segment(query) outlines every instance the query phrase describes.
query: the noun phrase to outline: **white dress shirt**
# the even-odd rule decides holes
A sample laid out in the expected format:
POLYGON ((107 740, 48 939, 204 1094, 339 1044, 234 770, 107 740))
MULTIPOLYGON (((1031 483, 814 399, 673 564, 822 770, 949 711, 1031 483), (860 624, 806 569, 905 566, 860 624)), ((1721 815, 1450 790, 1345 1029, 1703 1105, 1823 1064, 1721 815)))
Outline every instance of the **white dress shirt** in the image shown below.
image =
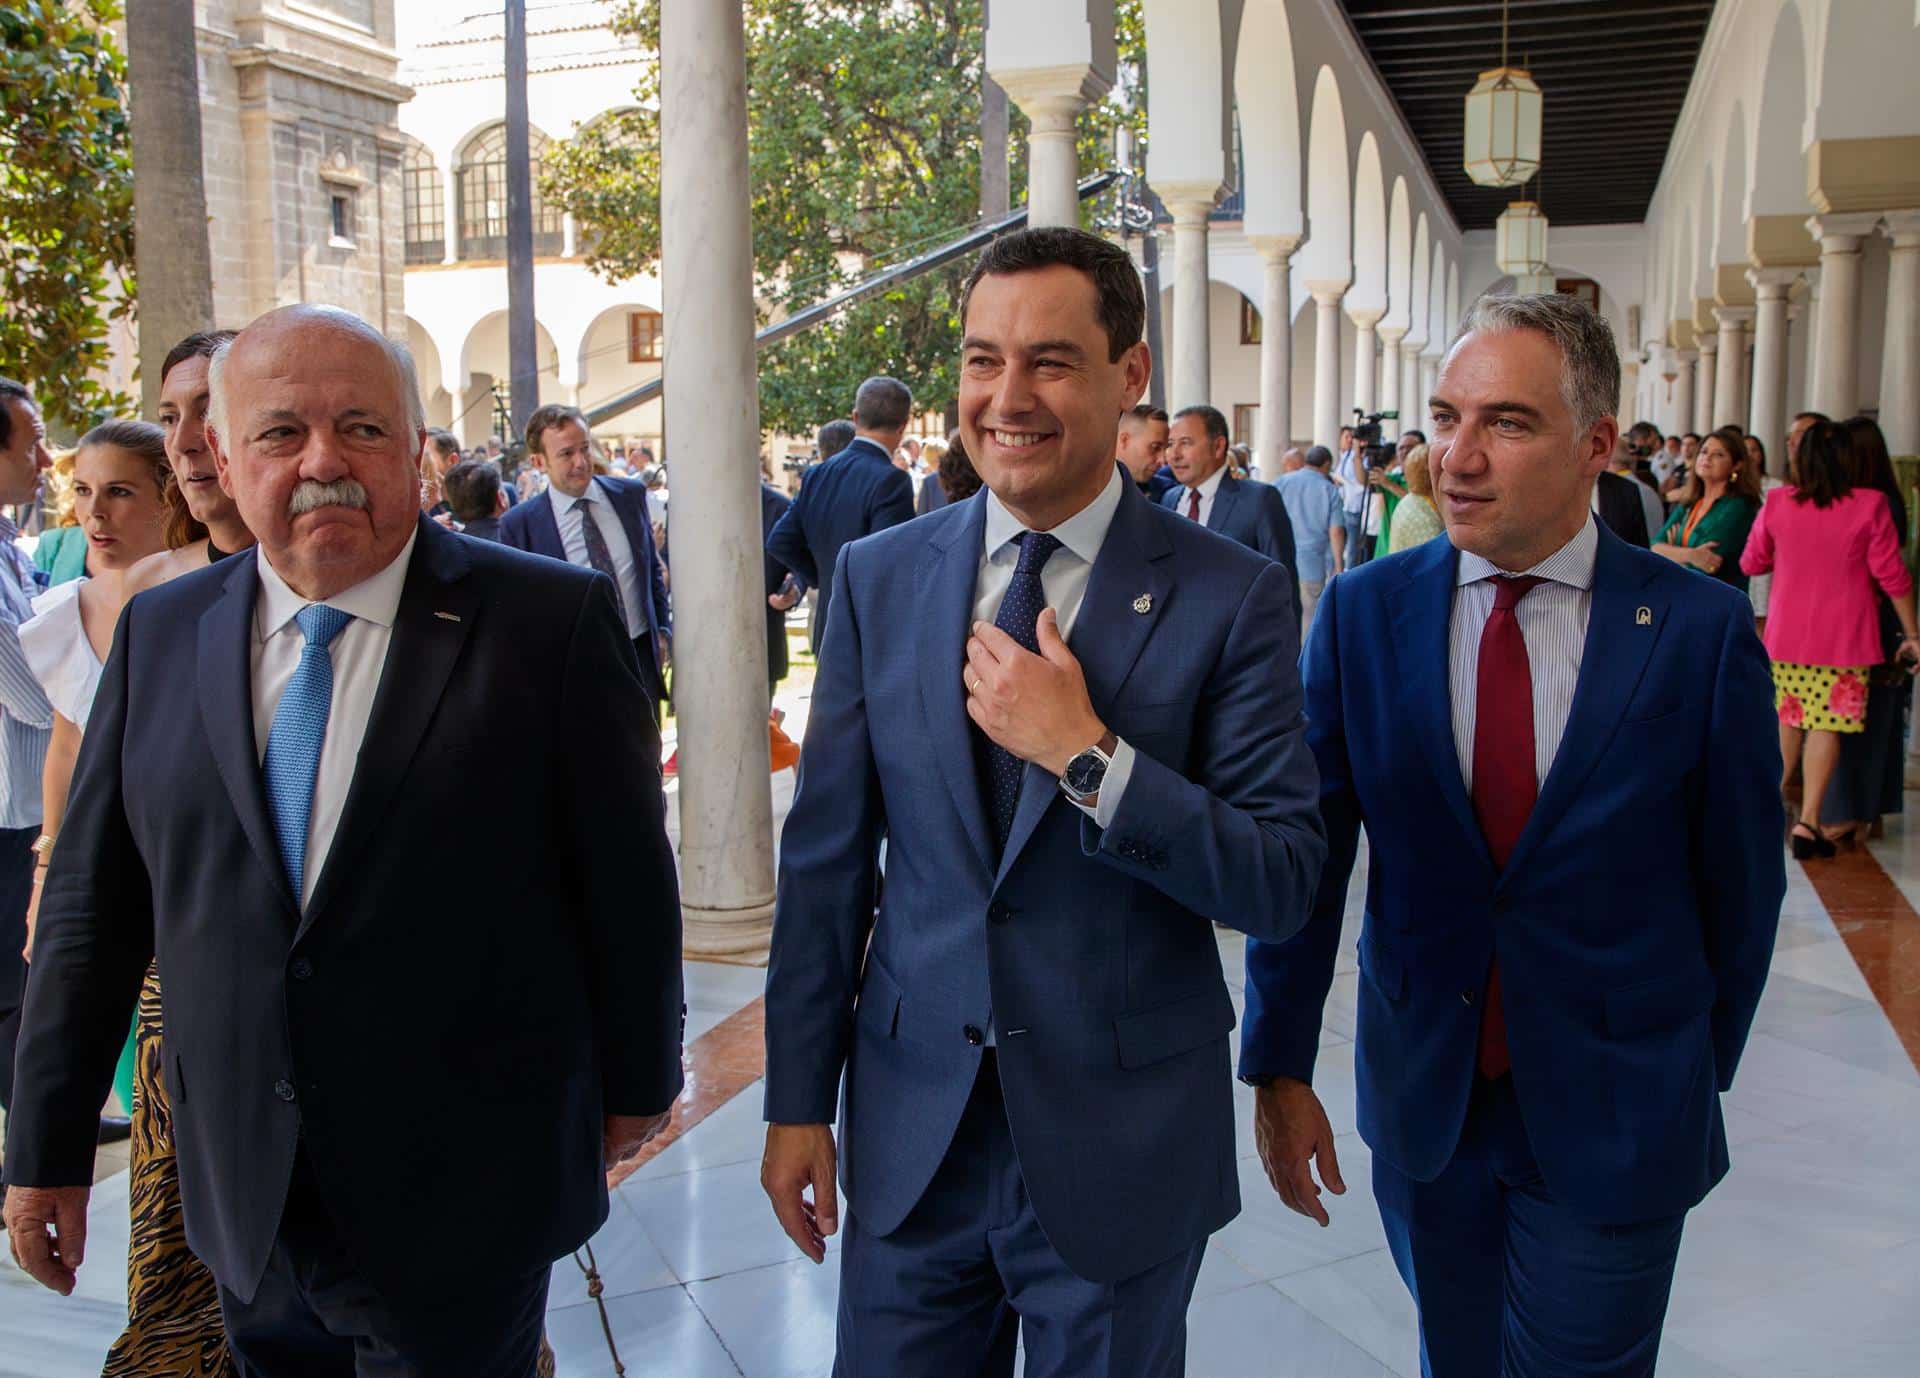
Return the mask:
POLYGON ((1364 462, 1364 448, 1356 446, 1337 457, 1332 474, 1341 487, 1345 513, 1358 516, 1364 512, 1370 494, 1364 462))
POLYGON ((31 669, 18 640, 17 628, 34 616, 30 599, 40 591, 33 565, 17 547, 18 532, 11 520, 0 514, 0 829, 22 829, 40 826, 43 820, 41 784, 54 710, 31 669))
POLYGON ((1197 491, 1200 497, 1197 521, 1202 525, 1209 523, 1216 496, 1229 467, 1224 463, 1196 488, 1188 488, 1181 496, 1178 506, 1179 514, 1185 517, 1188 513, 1192 493, 1197 491))
MULTIPOLYGON (((301 905, 304 912, 325 863, 350 789, 389 648, 394 621, 417 537, 410 537, 402 551, 387 567, 355 586, 321 602, 354 618, 329 643, 333 675, 331 706, 311 805, 301 905)), ((257 756, 263 763, 273 718, 305 648, 305 637, 294 618, 309 603, 285 583, 261 551, 257 557, 259 584, 251 649, 252 703, 257 756)))
MULTIPOLYGON (((1041 580, 1047 606, 1054 609, 1062 639, 1069 639, 1087 588, 1093 566, 1121 500, 1125 478, 1116 466, 1104 490, 1086 507, 1048 532, 1062 543, 1042 569, 1041 580)), ((973 615, 976 621, 994 622, 1018 565, 1019 547, 1013 539, 1026 529, 989 488, 987 492, 983 549, 977 574, 973 615)), ((1100 789, 1097 808, 1080 807, 1103 829, 1111 822, 1131 774, 1134 750, 1121 740, 1100 789)))
POLYGON ((635 554, 619 517, 613 510, 597 475, 580 498, 570 498, 552 488, 548 489, 567 562, 582 568, 591 568, 583 523, 589 511, 605 540, 619 586, 630 637, 638 638, 646 631, 646 600, 651 599, 651 570, 643 581, 636 568, 635 554))
MULTIPOLYGON (((1547 579, 1521 599, 1515 610, 1529 659, 1533 708, 1536 783, 1545 781, 1566 729, 1581 666, 1592 601, 1592 588, 1599 536, 1592 516, 1569 543, 1530 569, 1513 573, 1547 579)), ((1450 686, 1453 732, 1462 778, 1471 793, 1480 642, 1494 603, 1493 579, 1504 574, 1484 558, 1464 551, 1460 552, 1450 622, 1450 686)))

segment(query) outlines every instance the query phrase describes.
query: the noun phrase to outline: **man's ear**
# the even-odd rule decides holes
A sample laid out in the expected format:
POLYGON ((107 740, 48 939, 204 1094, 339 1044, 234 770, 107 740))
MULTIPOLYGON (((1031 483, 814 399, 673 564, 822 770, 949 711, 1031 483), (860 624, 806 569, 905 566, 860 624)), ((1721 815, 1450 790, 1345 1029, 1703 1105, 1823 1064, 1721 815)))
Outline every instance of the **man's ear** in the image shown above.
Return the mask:
POLYGON ((216 464, 216 480, 225 495, 230 499, 234 498, 230 477, 230 462, 224 446, 210 420, 205 427, 205 439, 216 464))
POLYGON ((1122 357, 1120 361, 1123 373, 1122 412, 1128 411, 1137 405, 1145 394, 1152 376, 1153 362, 1151 353, 1145 342, 1141 341, 1132 346, 1122 357))

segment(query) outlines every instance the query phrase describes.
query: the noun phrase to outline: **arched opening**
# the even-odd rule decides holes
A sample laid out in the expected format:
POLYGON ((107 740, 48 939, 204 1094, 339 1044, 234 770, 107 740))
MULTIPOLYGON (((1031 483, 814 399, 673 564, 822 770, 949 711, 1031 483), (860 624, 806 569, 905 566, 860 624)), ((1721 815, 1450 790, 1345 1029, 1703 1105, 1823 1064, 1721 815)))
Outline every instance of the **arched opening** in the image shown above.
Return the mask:
MULTIPOLYGON (((455 175, 459 222, 459 259, 464 260, 502 259, 507 253, 507 208, 506 129, 503 122, 478 133, 466 146, 455 175)), ((564 241, 562 210, 547 204, 540 188, 542 154, 549 140, 537 130, 530 130, 533 237, 533 252, 536 257, 560 255, 564 241)))
POLYGON ((1317 74, 1310 119, 1307 182, 1308 239, 1301 254, 1301 273, 1305 282, 1343 285, 1351 280, 1351 184, 1347 156, 1347 137, 1338 82, 1331 68, 1323 66, 1317 74))
POLYGON ((1387 308, 1387 224, 1385 191, 1377 142, 1371 130, 1362 135, 1355 167, 1353 225, 1353 282, 1346 299, 1347 310, 1381 312, 1387 308))
POLYGON ((417 140, 411 140, 405 157, 402 173, 404 233, 404 262, 409 265, 441 263, 445 257, 445 205, 443 181, 440 169, 431 151, 417 140))

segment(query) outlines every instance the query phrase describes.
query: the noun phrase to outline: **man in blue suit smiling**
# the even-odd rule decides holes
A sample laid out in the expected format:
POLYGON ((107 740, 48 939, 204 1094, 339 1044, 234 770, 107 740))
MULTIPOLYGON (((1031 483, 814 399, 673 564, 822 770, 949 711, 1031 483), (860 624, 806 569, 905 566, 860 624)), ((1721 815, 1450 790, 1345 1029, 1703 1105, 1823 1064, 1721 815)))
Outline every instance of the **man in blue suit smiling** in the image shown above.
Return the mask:
POLYGON ((1620 375, 1610 326, 1570 297, 1483 298, 1447 354, 1432 401, 1432 477, 1450 538, 1367 564, 1327 584, 1308 640, 1303 675, 1330 855, 1308 928, 1290 942, 1249 944, 1242 1077, 1258 1086, 1255 1133, 1270 1179, 1289 1206, 1327 1224, 1309 1159, 1330 1191, 1343 1191, 1330 1128, 1310 1081, 1361 826, 1372 840, 1365 920, 1360 937, 1356 1073, 1360 1132, 1373 1152, 1374 1192, 1396 1264, 1417 1305, 1426 1378, 1632 1378, 1652 1374, 1685 1215, 1728 1169, 1719 1095, 1729 1089, 1769 968, 1784 883, 1779 768, 1768 663, 1743 596, 1625 544, 1591 518, 1588 499, 1614 448, 1620 375), (1623 868, 1616 839, 1626 834, 1659 840, 1623 868))
POLYGON ((964 293, 960 427, 986 492, 846 547, 838 561, 796 802, 785 833, 767 993, 766 1188, 784 1228, 816 1263, 838 1227, 836 1165, 847 1194, 836 1374, 910 1378, 1009 1374, 1022 1331, 1030 1378, 1159 1378, 1184 1371, 1185 1314, 1207 1237, 1238 1212, 1228 1035, 1234 1021, 1213 923, 1279 942, 1303 922, 1324 853, 1297 679, 1291 580, 1285 569, 1151 505, 1113 463, 1118 418, 1138 401, 1149 374, 1141 280, 1123 249, 1073 228, 1008 235, 985 252, 964 293), (875 858, 887 840, 884 897, 876 887, 875 858))

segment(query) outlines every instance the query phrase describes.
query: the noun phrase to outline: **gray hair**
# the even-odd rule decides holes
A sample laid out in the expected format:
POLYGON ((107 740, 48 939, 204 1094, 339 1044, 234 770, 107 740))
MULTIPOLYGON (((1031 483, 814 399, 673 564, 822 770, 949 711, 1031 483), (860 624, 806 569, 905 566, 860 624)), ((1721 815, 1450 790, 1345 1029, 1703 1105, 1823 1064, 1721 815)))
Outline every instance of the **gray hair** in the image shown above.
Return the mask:
POLYGON ((1581 433, 1617 410, 1621 386, 1621 371, 1612 329, 1596 311, 1571 296, 1552 293, 1524 295, 1486 295, 1475 301, 1449 346, 1449 353, 1468 334, 1478 332, 1530 331, 1546 336, 1557 346, 1562 358, 1561 392, 1581 433))
MULTIPOLYGON (((292 316, 348 333, 380 348, 399 376, 409 433, 417 434, 426 428, 415 363, 407 346, 386 336, 360 317, 341 308, 312 304, 297 304, 267 313, 248 326, 249 330, 271 317, 292 316)), ((239 335, 221 342, 209 356, 208 377, 209 395, 208 422, 225 446, 228 436, 224 373, 228 358, 239 335)))
POLYGON ((857 390, 852 418, 858 428, 886 433, 904 429, 909 422, 913 404, 912 392, 905 384, 891 377, 875 376, 864 381, 857 390))

